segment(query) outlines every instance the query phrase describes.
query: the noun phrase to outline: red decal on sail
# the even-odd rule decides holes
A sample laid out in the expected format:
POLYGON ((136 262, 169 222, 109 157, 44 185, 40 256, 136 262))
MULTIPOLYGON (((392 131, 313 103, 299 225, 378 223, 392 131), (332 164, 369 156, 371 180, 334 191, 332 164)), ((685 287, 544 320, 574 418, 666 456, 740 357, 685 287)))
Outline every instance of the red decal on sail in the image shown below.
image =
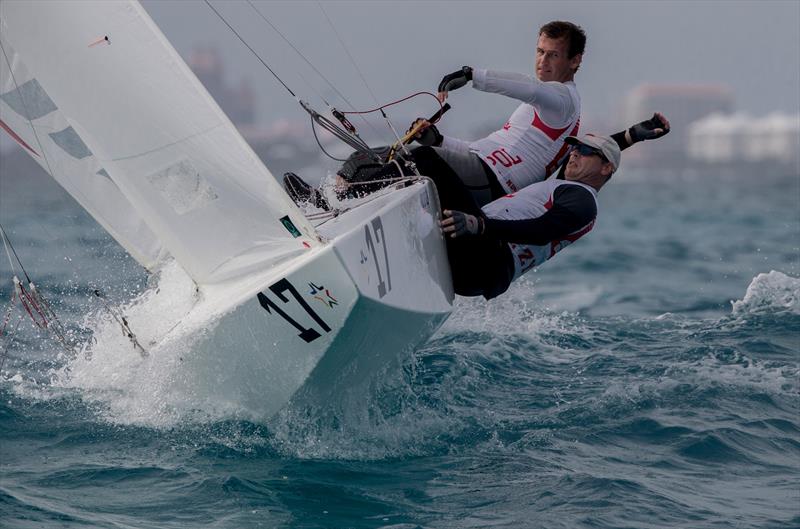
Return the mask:
POLYGON ((569 127, 569 126, 559 129, 552 128, 543 122, 536 111, 534 111, 534 119, 532 123, 533 127, 537 128, 546 134, 551 140, 556 141, 569 127))
POLYGON ((0 118, 0 128, 4 129, 13 139, 23 147, 38 157, 40 155, 34 150, 20 137, 0 118))

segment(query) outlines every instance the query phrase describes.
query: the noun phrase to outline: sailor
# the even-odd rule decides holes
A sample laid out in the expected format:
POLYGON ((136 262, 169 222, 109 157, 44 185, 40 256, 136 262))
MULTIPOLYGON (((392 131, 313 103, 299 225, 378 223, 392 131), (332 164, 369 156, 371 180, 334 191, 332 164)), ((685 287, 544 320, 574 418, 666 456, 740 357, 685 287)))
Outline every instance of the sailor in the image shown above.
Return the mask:
MULTIPOLYGON (((538 37, 535 67, 537 77, 465 67, 443 78, 439 86, 439 98, 444 101, 449 92, 471 81, 476 89, 500 93, 523 101, 501 129, 484 138, 471 143, 441 134, 436 127, 423 119, 416 120, 409 130, 420 124, 422 129, 415 139, 422 145, 412 151, 412 157, 419 173, 428 176, 444 164, 455 172, 481 206, 508 193, 545 179, 563 164, 570 147, 563 142, 567 135, 577 135, 580 118, 580 100, 573 80, 581 62, 586 40, 583 30, 571 22, 555 21, 541 26, 538 37)), ((364 194, 382 187, 388 181, 403 176, 395 163, 382 166, 365 153, 356 152, 351 155, 338 172, 337 192, 341 197, 364 194)), ((642 122, 612 136, 622 150, 641 140, 659 137, 668 131, 668 123, 659 113, 650 120, 642 122)), ((293 173, 285 173, 284 186, 297 203, 310 201, 320 208, 328 209, 327 201, 319 190, 313 188, 293 173)))
MULTIPOLYGON (((479 69, 467 66, 444 77, 439 85, 439 99, 444 102, 449 92, 472 82, 475 89, 502 94, 523 101, 503 127, 485 138, 471 143, 442 135, 435 126, 424 120, 417 120, 411 127, 422 121, 422 130, 416 139, 421 145, 434 148, 412 153, 414 158, 437 156, 443 158, 455 171, 475 196, 477 203, 482 204, 534 182, 543 180, 556 170, 568 152, 563 142, 565 136, 579 132, 580 100, 573 78, 580 65, 587 38, 582 28, 570 22, 552 21, 541 27, 538 35, 535 64, 536 76, 479 69)), ((354 153, 338 172, 340 189, 348 183, 354 184, 356 192, 373 191, 374 187, 364 183, 398 176, 395 164, 382 167, 364 153, 354 153)), ((318 205, 322 205, 322 196, 291 172, 284 175, 284 184, 290 195, 299 199, 312 198, 318 205)))
POLYGON ((511 283, 533 267, 539 266, 567 246, 590 232, 594 226, 598 208, 597 193, 620 166, 621 153, 618 144, 611 137, 587 134, 579 137, 570 136, 565 139, 566 144, 574 146, 565 167, 564 179, 551 179, 529 185, 518 191, 508 194, 481 207, 477 205, 468 191, 452 172, 446 172, 437 182, 441 198, 448 203, 441 225, 447 241, 448 254, 456 293, 463 296, 482 296, 491 299, 505 292, 511 283))
MULTIPOLYGON (((488 136, 471 143, 441 134, 435 126, 422 119, 423 132, 415 139, 422 145, 433 147, 434 153, 444 159, 455 171, 472 192, 479 204, 484 204, 505 194, 514 192, 536 182, 543 181, 558 168, 567 155, 568 147, 563 143, 566 136, 578 134, 580 119, 580 99, 574 79, 581 63, 587 39, 582 28, 570 22, 552 21, 540 28, 536 47, 535 76, 489 70, 467 66, 444 77, 438 87, 440 101, 444 101, 451 91, 464 86, 469 82, 478 90, 504 95, 522 102, 502 127, 488 136)), ((415 157, 433 153, 417 153, 415 157)))

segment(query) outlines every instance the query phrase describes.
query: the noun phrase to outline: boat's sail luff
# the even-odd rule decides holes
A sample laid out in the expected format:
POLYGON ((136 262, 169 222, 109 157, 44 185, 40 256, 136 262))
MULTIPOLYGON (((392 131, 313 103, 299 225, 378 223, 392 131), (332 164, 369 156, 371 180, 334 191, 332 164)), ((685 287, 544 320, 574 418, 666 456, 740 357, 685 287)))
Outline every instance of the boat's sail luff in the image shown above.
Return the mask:
POLYGON ((229 279, 293 256, 318 243, 315 232, 138 3, 132 2, 3 2, 0 13, 6 24, 7 37, 72 126, 75 133, 106 169, 115 183, 164 245, 198 283, 211 283, 229 279), (280 222, 286 216, 291 223, 280 222))
POLYGON ((87 210, 140 264, 149 269, 154 268, 165 255, 161 243, 109 176, 108 172, 88 149, 75 142, 71 134, 70 123, 49 98, 46 92, 30 74, 19 55, 6 39, 5 20, 0 18, 0 120, 2 128, 30 154, 32 158, 87 210))

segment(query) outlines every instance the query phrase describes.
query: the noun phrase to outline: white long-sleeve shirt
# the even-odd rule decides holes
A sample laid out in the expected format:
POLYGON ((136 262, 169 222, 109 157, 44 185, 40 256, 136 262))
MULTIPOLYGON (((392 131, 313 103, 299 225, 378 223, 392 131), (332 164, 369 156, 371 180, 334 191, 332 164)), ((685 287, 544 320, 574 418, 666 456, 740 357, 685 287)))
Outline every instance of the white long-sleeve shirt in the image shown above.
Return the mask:
POLYGON ((441 148, 462 152, 469 151, 478 154, 493 171, 502 187, 508 192, 514 192, 536 182, 544 181, 560 164, 568 152, 568 147, 564 142, 565 137, 578 134, 580 118, 580 99, 574 82, 542 82, 532 76, 481 69, 473 69, 473 87, 479 90, 496 93, 522 101, 521 105, 514 111, 505 125, 499 130, 482 139, 470 143, 444 135, 441 148))

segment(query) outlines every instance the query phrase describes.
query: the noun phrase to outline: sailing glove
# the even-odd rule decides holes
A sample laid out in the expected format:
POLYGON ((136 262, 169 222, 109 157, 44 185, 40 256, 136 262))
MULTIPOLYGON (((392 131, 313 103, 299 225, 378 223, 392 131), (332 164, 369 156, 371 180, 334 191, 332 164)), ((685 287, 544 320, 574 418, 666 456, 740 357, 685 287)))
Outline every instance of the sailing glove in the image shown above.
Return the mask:
POLYGON ((442 229, 446 236, 448 235, 452 238, 469 235, 478 235, 483 233, 485 229, 484 220, 482 217, 477 217, 463 212, 452 210, 443 210, 444 218, 440 223, 442 229))
POLYGON ((669 123, 663 115, 659 113, 655 113, 651 119, 639 123, 631 127, 628 131, 630 138, 632 144, 640 141, 656 139, 665 135, 670 131, 670 127, 669 123))
MULTIPOLYGON (((425 129, 417 133, 412 139, 423 146, 440 146, 443 140, 443 136, 435 125, 429 124, 425 129)), ((409 132, 421 121, 427 121, 423 118, 417 118, 412 124, 408 132, 409 132)))
POLYGON ((438 92, 448 92, 462 87, 466 85, 468 81, 471 81, 473 77, 473 69, 468 66, 464 66, 459 70, 444 76, 438 87, 438 92))

